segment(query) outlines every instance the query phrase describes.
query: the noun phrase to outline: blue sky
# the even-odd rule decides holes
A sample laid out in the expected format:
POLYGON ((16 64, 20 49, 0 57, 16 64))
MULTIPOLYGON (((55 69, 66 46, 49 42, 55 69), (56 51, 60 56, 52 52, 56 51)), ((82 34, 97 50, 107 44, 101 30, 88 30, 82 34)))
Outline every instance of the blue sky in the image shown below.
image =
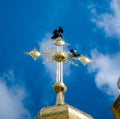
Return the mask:
POLYGON ((38 0, 16 0, 18 1, 12 0, 5 0, 0 2, 0 72, 0 119, 33 119, 41 108, 55 104, 55 99, 56 95, 52 89, 52 85, 54 84, 55 80, 55 69, 52 67, 56 65, 53 63, 46 65, 41 64, 45 58, 40 58, 36 61, 29 57, 24 54, 24 52, 29 51, 35 47, 41 51, 44 51, 43 44, 49 47, 53 47, 49 41, 51 36, 54 29, 58 28, 58 26, 62 26, 64 30, 63 39, 67 42, 72 44, 66 48, 70 49, 72 48, 78 50, 78 52, 94 59, 95 61, 87 66, 83 66, 80 62, 75 62, 79 64, 79 67, 75 67, 71 65, 64 64, 64 82, 68 88, 67 92, 65 94, 65 102, 81 110, 90 114, 96 119, 113 119, 111 111, 111 107, 113 103, 119 94, 117 87, 117 81, 120 74, 120 61, 119 63, 120 55, 120 0, 64 0, 66 1, 60 0, 57 1, 53 0, 46 0, 42 1, 38 0))

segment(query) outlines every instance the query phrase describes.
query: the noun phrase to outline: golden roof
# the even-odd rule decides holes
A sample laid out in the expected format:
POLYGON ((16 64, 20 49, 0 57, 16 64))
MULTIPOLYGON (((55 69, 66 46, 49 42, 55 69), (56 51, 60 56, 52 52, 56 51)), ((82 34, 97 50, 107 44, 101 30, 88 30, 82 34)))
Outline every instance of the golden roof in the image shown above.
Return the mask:
POLYGON ((93 119, 91 116, 86 113, 79 110, 67 104, 63 104, 63 105, 52 106, 50 107, 42 108, 40 112, 38 114, 36 118, 37 119, 93 119))

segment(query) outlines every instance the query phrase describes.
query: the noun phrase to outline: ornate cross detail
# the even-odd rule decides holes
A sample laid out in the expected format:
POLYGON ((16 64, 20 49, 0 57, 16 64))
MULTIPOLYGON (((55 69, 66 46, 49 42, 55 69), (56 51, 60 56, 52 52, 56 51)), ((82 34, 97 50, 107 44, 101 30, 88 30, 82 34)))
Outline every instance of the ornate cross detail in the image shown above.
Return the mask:
POLYGON ((62 94, 66 89, 66 88, 63 82, 63 62, 68 62, 66 63, 71 64, 75 66, 79 66, 75 63, 74 64, 74 60, 78 60, 79 61, 84 65, 85 65, 93 61, 93 60, 90 59, 81 54, 78 54, 76 50, 71 49, 70 51, 65 51, 63 50, 63 46, 68 45, 69 45, 69 44, 65 42, 62 38, 63 29, 60 26, 58 30, 54 30, 53 32, 53 36, 50 38, 52 39, 51 42, 53 44, 56 46, 56 49, 51 49, 53 48, 44 47, 49 51, 48 53, 40 52, 36 49, 35 48, 29 52, 24 53, 30 56, 35 60, 40 57, 42 56, 46 56, 50 58, 48 59, 42 63, 45 64, 49 63, 53 61, 56 61, 56 82, 54 86, 54 89, 55 91, 58 95, 56 104, 59 105, 57 104, 62 104, 64 103, 62 94))

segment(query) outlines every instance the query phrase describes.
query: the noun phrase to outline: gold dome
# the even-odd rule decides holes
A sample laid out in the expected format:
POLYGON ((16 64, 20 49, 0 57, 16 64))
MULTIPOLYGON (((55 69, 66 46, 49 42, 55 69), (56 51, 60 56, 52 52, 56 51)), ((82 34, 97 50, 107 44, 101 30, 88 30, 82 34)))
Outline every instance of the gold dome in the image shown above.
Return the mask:
POLYGON ((86 113, 79 110, 69 105, 65 104, 61 105, 48 107, 41 109, 41 110, 38 114, 36 118, 37 119, 93 119, 93 117, 92 117, 86 113))

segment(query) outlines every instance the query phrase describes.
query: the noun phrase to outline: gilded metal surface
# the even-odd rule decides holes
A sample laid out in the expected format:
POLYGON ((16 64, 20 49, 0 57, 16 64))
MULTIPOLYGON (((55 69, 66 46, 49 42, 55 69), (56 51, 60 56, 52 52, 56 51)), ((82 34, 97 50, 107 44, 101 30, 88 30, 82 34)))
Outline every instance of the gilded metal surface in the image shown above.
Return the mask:
POLYGON ((54 90, 57 94, 56 101, 56 105, 61 105, 65 104, 64 99, 64 95, 63 94, 66 90, 67 89, 65 85, 63 84, 65 83, 57 82, 56 82, 53 87, 54 90))
POLYGON ((91 62, 92 62, 92 60, 82 55, 79 57, 79 61, 83 64, 85 65, 91 62))
POLYGON ((30 56, 35 60, 40 56, 42 55, 40 54, 42 53, 38 52, 35 48, 29 52, 25 53, 26 54, 30 56))
POLYGON ((59 62, 62 62, 66 60, 67 59, 67 55, 63 52, 59 53, 54 54, 53 59, 59 62))
POLYGON ((75 108, 69 105, 65 104, 64 105, 54 106, 41 109, 41 110, 38 115, 36 119, 93 119, 90 115, 75 108))
POLYGON ((114 103, 112 107, 112 111, 115 118, 116 119, 120 119, 120 94, 119 96, 115 102, 114 103))
POLYGON ((58 38, 54 40, 53 43, 58 46, 62 46, 65 45, 65 41, 60 38, 58 38))
POLYGON ((79 61, 84 65, 85 65, 89 63, 95 61, 91 59, 88 59, 90 58, 83 56, 85 55, 81 55, 80 57, 69 56, 68 59, 78 60, 79 61))
POLYGON ((53 88, 56 93, 61 92, 65 92, 67 88, 66 87, 64 84, 65 83, 56 82, 53 87, 53 88))

